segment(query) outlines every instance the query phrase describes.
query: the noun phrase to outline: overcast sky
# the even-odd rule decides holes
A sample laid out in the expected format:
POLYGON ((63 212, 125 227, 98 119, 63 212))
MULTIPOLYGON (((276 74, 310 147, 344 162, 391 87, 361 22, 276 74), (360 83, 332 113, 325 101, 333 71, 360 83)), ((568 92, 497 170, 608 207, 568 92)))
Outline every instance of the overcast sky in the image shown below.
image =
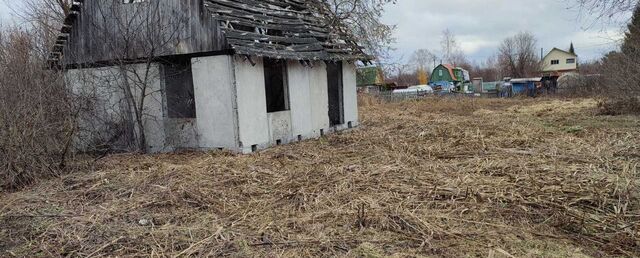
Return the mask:
POLYGON ((395 36, 397 39, 396 56, 403 56, 406 60, 414 50, 424 48, 436 53, 440 51, 441 32, 447 28, 455 34, 465 54, 473 61, 480 62, 495 53, 501 41, 505 38, 523 31, 528 31, 534 34, 539 42, 539 48, 544 48, 545 52, 555 47, 567 49, 572 41, 582 60, 598 58, 604 53, 616 48, 622 35, 619 23, 613 22, 594 24, 593 17, 582 15, 570 5, 574 0, 410 0, 398 0, 399 3, 388 8, 384 18, 386 22, 398 26, 395 36))
MULTIPOLYGON (((600 24, 592 25, 594 20, 581 14, 569 5, 574 0, 399 0, 398 4, 389 6, 384 17, 385 22, 398 26, 395 36, 397 40, 395 57, 407 59, 415 49, 428 49, 435 53, 439 52, 442 31, 448 29, 457 35, 458 40, 466 55, 473 61, 480 62, 495 53, 500 41, 507 37, 522 31, 529 31, 538 38, 539 46, 547 51, 554 47, 567 49, 572 40, 582 60, 598 58, 604 53, 616 48, 622 34, 619 24, 614 23, 606 25, 600 24)), ((11 16, 4 0, 0 0, 0 22, 11 22, 11 16)))
POLYGON ((6 22, 10 14, 9 10, 5 3, 1 0, 0 1, 0 22, 6 22))

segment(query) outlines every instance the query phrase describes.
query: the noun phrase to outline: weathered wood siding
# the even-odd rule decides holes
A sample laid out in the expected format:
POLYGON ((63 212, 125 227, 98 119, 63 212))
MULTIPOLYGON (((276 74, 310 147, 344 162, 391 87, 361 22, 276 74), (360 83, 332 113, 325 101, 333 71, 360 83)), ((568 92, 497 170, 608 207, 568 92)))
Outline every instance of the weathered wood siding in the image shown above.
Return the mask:
POLYGON ((69 33, 69 39, 64 48, 63 65, 88 64, 123 59, 137 59, 151 56, 156 57, 216 51, 220 51, 226 49, 226 44, 218 23, 204 8, 203 0, 150 0, 140 3, 123 4, 121 0, 93 0, 83 2, 80 12, 69 33))

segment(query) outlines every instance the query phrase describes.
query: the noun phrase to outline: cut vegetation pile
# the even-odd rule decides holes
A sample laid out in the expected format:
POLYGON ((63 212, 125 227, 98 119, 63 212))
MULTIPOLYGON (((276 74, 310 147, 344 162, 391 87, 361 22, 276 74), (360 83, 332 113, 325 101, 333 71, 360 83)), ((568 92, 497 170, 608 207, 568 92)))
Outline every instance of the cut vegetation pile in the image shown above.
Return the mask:
POLYGON ((413 102, 382 104, 373 99, 361 99, 362 126, 355 131, 268 150, 255 155, 241 156, 218 152, 165 155, 113 155, 98 162, 94 171, 72 174, 37 184, 20 192, 0 193, 0 256, 53 257, 103 256, 166 257, 197 256, 266 257, 307 257, 330 256, 365 257, 477 256, 484 257, 537 257, 640 256, 640 118, 631 116, 598 116, 596 101, 448 99, 429 99, 413 102))

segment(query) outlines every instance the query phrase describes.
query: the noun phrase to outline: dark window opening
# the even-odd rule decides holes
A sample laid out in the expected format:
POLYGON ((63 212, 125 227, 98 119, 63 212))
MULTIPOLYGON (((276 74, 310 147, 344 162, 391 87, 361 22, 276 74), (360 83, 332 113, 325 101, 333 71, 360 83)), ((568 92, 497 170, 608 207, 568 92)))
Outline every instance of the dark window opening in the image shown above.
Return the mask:
POLYGON ((330 125, 332 126, 344 124, 344 112, 343 89, 343 80, 342 63, 338 62, 336 63, 329 63, 327 66, 328 86, 329 108, 329 113, 330 125))
POLYGON ((265 58, 264 61, 265 90, 266 94, 267 112, 270 113, 289 110, 288 95, 288 89, 286 71, 286 65, 284 61, 265 58))
POLYGON ((168 115, 169 118, 196 118, 196 111, 193 82, 190 59, 183 59, 179 60, 172 60, 164 65, 165 90, 168 115))
POLYGON ((559 60, 551 60, 551 65, 557 65, 561 62, 559 60))

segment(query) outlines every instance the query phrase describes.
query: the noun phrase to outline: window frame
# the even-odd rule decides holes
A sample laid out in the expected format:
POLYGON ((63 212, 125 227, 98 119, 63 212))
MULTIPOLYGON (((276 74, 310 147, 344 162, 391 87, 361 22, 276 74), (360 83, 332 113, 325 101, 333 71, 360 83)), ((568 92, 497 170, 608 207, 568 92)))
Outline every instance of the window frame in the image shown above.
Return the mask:
POLYGON ((265 97, 267 113, 275 113, 287 111, 290 111, 290 99, 288 71, 288 65, 286 60, 277 59, 273 59, 265 57, 263 60, 263 69, 264 77, 265 97), (280 108, 273 109, 273 105, 269 98, 270 96, 270 87, 274 86, 268 82, 269 77, 268 71, 276 70, 272 68, 268 69, 267 65, 278 64, 281 70, 280 72, 282 77, 282 95, 281 99, 276 100, 279 102, 281 101, 284 103, 277 104, 280 108))
POLYGON ((162 75, 165 104, 164 105, 166 109, 165 116, 170 119, 197 119, 197 112, 195 92, 195 86, 193 78, 193 73, 191 60, 188 58, 186 59, 167 60, 169 61, 162 63, 162 75), (181 104, 186 104, 184 108, 177 104, 181 102, 173 99, 184 95, 190 98, 181 104), (179 90, 185 90, 187 91, 182 91, 176 96, 172 96, 179 90), (182 84, 172 84, 172 82, 182 82, 182 84), (189 77, 187 78, 181 78, 181 76, 189 77))
POLYGON ((550 61, 551 65, 559 65, 560 64, 560 60, 559 59, 555 59, 550 61))
POLYGON ((567 58, 566 61, 567 64, 574 64, 576 63, 576 59, 574 58, 567 58))

